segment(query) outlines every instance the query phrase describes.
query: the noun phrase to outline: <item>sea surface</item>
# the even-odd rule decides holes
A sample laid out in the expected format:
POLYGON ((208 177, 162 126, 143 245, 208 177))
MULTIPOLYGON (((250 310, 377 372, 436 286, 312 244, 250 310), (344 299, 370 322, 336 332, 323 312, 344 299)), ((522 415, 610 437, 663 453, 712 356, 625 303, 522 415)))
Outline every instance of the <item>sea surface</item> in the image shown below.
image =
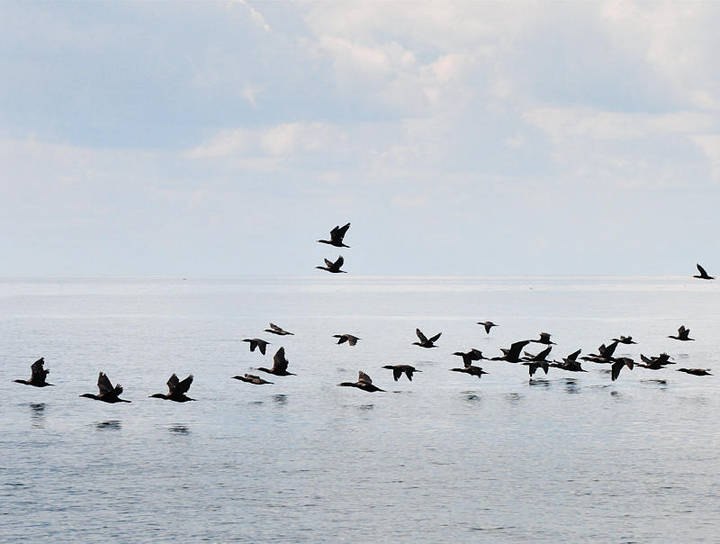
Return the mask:
POLYGON ((0 541, 5 542, 534 542, 717 542, 720 536, 720 284, 683 277, 361 277, 320 274, 311 278, 169 279, 0 279, 0 541), (587 374, 553 370, 530 383, 525 366, 483 360, 483 379, 448 371, 463 364, 452 352, 476 347, 491 357, 515 340, 534 338, 542 331, 553 333, 555 359, 581 348, 587 354, 617 335, 632 335, 640 344, 619 347, 617 353, 635 357, 667 351, 680 366, 712 368, 716 376, 694 377, 674 370, 627 369, 612 383, 606 365, 585 363, 587 374), (274 385, 254 386, 230 378, 272 363, 272 354, 283 345, 295 376, 269 377, 274 385), (198 401, 180 404, 153 398, 173 372, 196 377, 189 394, 198 401), (99 370, 124 387, 129 404, 107 405, 78 395, 95 392, 99 370), (30 363, 43 356, 55 387, 35 388, 11 382, 30 375, 30 363), (356 380, 358 370, 366 371, 385 392, 371 394, 336 384, 356 380), (412 381, 393 382, 387 363, 410 363, 422 370, 412 381), (442 331, 435 350, 413 346, 417 326, 429 336, 442 331), (267 355, 252 353, 242 339, 256 336, 272 342, 267 355), (335 344, 336 333, 351 333, 362 338, 356 347, 335 344), (692 343, 668 339, 682 323, 691 329, 692 343), (281 337, 262 332, 271 320, 296 335, 281 337), (488 319, 500 324, 488 336, 476 322, 488 319))

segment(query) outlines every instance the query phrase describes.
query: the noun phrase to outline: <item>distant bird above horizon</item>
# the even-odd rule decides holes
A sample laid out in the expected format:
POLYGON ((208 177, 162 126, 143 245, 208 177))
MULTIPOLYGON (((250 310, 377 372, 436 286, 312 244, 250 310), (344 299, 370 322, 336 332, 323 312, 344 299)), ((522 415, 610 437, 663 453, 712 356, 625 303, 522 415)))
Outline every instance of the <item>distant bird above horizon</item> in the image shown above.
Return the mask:
POLYGON ((273 384, 274 382, 267 381, 260 377, 259 376, 246 373, 244 376, 234 376, 231 378, 256 385, 273 384))
POLYGON ((327 271, 331 273, 347 273, 347 271, 341 269, 344 263, 344 259, 342 256, 338 256, 337 260, 334 262, 329 261, 328 259, 324 259, 325 265, 327 266, 316 266, 315 268, 327 271))
POLYGON ((342 344, 347 342, 349 346, 355 346, 360 338, 350 334, 337 334, 332 337, 338 339, 337 345, 342 344))
POLYGON ((271 322, 269 325, 270 328, 264 330, 264 332, 268 332, 269 333, 283 336, 286 335, 294 335, 294 333, 285 330, 271 322))
POLYGON ((695 339, 689 337, 690 330, 683 325, 682 324, 678 330, 677 336, 671 335, 667 337, 670 338, 682 341, 694 341, 695 339))
POLYGON ((276 353, 273 358, 273 367, 269 369, 260 366, 257 370, 261 371, 278 376, 283 376, 296 375, 287 371, 289 363, 285 356, 285 352, 284 347, 280 347, 276 353))
POLYGON ((397 382, 404 372, 409 381, 412 381, 414 372, 423 372, 417 369, 413 366, 405 364, 400 364, 396 365, 385 365, 381 368, 393 370, 393 379, 397 382))
POLYGON ((351 224, 349 222, 343 226, 335 226, 330 232, 330 240, 317 240, 317 242, 322 243, 328 244, 337 247, 342 247, 349 248, 350 246, 345 245, 343 242, 345 236, 351 224))
POLYGON ((490 360, 496 361, 503 360, 512 363, 518 363, 522 362, 521 355, 522 350, 532 341, 528 340, 522 340, 524 341, 519 341, 512 344, 509 349, 501 348, 503 355, 499 357, 494 357, 490 360))
POLYGON ((483 355, 481 351, 473 348, 467 352, 463 352, 459 351, 452 354, 454 355, 462 357, 463 363, 465 367, 471 366, 472 362, 481 360, 486 359, 483 355))
POLYGON ((531 342, 536 343, 538 343, 548 345, 555 345, 555 343, 550 340, 551 336, 551 333, 542 332, 538 334, 540 335, 539 339, 535 340, 531 340, 531 342))
POLYGON ((181 382, 175 373, 173 373, 167 382, 168 390, 168 394, 157 393, 150 396, 150 398, 159 398, 176 402, 186 402, 196 400, 185 396, 190 387, 193 381, 193 375, 190 375, 181 382))
POLYGON ((699 272, 699 275, 693 275, 693 278, 695 278, 707 280, 713 280, 716 278, 713 276, 709 276, 706 271, 700 264, 696 264, 696 266, 699 272))
POLYGON ((38 387, 54 386, 46 381, 46 376, 51 371, 44 369, 44 358, 42 357, 35 361, 31 366, 31 378, 28 380, 18 379, 12 380, 17 383, 38 387))
POLYGON ((437 334, 429 339, 421 332, 419 328, 416 328, 416 334, 420 341, 421 342, 413 342, 412 345, 417 345, 424 348, 435 348, 434 342, 436 342, 441 336, 442 332, 437 334))
MULTIPOLYGON (((248 342, 250 345, 250 352, 254 352, 257 347, 261 353, 261 354, 265 355, 267 346, 271 344, 270 342, 257 338, 251 339, 243 339, 243 342, 248 342)), ((280 333, 275 333, 278 334, 280 333)), ((291 334, 293 333, 288 333, 291 334)))
POLYGON ((710 372, 711 369, 691 368, 680 368, 676 371, 682 372, 693 375, 700 376, 712 375, 710 372))
POLYGON ((367 392, 385 392, 373 384, 371 378, 367 374, 362 371, 359 371, 358 380, 357 382, 343 382, 337 385, 339 386, 350 387, 355 387, 367 392))
POLYGON ((487 335, 490 333, 492 327, 500 326, 490 321, 485 321, 483 322, 477 322, 477 324, 484 326, 487 335))
POLYGON ((120 399, 119 396, 123 391, 122 386, 118 384, 113 386, 105 373, 100 372, 98 377, 97 386, 99 390, 99 394, 96 395, 87 393, 80 395, 80 397, 89 398, 108 403, 130 403, 131 401, 120 399))

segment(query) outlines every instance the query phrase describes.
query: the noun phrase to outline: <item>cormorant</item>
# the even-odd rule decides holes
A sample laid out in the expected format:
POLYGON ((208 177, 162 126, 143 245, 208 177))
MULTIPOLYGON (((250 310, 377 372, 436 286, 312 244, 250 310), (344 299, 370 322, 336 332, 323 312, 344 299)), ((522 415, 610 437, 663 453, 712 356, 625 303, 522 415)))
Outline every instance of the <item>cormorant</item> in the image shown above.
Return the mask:
POLYGON ((382 367, 385 369, 389 369, 393 370, 393 378, 397 382, 404 372, 409 381, 412 381, 414 372, 423 372, 410 365, 400 364, 398 365, 386 365, 382 367))
POLYGON ((416 328, 416 334, 421 342, 413 342, 412 345, 417 345, 424 348, 431 348, 438 347, 433 344, 440 338, 442 333, 439 333, 429 339, 421 332, 419 328, 416 328))
POLYGON ((336 247, 343 247, 347 248, 351 247, 346 245, 342 242, 350 226, 349 222, 342 227, 336 225, 330 232, 330 240, 318 240, 319 243, 323 243, 335 246, 336 247))
POLYGON ((287 331, 276 325, 272 323, 268 323, 270 328, 264 330, 264 332, 266 332, 274 334, 283 336, 286 335, 294 335, 294 333, 290 332, 287 331))
POLYGON ((611 380, 615 381, 618 377, 622 368, 626 367, 630 370, 632 370, 634 366, 634 361, 630 358, 622 357, 614 360, 614 361, 611 367, 611 380))
POLYGON ((521 357, 521 353, 524 347, 532 341, 529 340, 522 340, 524 341, 519 341, 512 344, 509 349, 505 349, 501 348, 503 355, 499 357, 494 357, 490 360, 504 360, 508 362, 515 363, 522 362, 521 357))
POLYGON ((555 345, 555 343, 550 340, 551 336, 551 334, 545 332, 541 332, 540 334, 540 338, 536 340, 531 340, 531 342, 544 344, 547 345, 555 345))
POLYGON ((122 402, 129 403, 130 401, 118 398, 121 393, 122 395, 123 389, 121 385, 113 386, 106 375, 100 371, 97 384, 99 391, 98 395, 88 393, 80 395, 80 397, 90 398, 109 403, 115 403, 122 402))
POLYGON ((325 270, 331 273, 348 273, 340 268, 344 265, 344 258, 340 255, 335 262, 332 262, 327 259, 324 260, 326 266, 316 266, 317 269, 325 270))
POLYGON ((700 264, 696 264, 696 266, 700 274, 698 275, 693 275, 693 278, 703 279, 708 280, 712 280, 716 278, 712 276, 709 276, 705 270, 700 264))
POLYGON ((481 351, 474 348, 467 352, 463 352, 459 351, 452 354, 454 355, 462 357, 463 363, 465 367, 471 366, 472 362, 481 360, 486 359, 483 355, 481 351))
POLYGON ((44 369, 44 358, 41 357, 31 365, 31 377, 29 380, 17 379, 14 382, 37 387, 53 386, 55 384, 46 383, 46 376, 51 371, 44 369))
POLYGON ((618 338, 613 338, 613 342, 618 342, 624 344, 637 344, 637 342, 633 341, 632 336, 621 336, 618 338))
POLYGON ((238 380, 256 385, 270 384, 274 383, 263 379, 258 376, 246 373, 244 376, 233 376, 233 378, 238 380))
POLYGON ((687 329, 684 325, 680 325, 682 326, 678 329, 678 334, 677 336, 673 336, 671 335, 667 337, 670 338, 682 341, 692 341, 696 340, 689 337, 690 329, 687 329))
POLYGON ((464 373, 470 374, 468 375, 476 376, 480 379, 483 374, 489 374, 480 367, 472 365, 469 365, 462 368, 453 368, 449 370, 452 371, 464 373))
POLYGON ((582 360, 591 361, 597 363, 611 363, 614 361, 613 356, 619 342, 619 340, 615 340, 607 346, 605 344, 601 344, 598 348, 598 354, 590 354, 590 355, 581 357, 582 360))
POLYGON ((551 364, 551 366, 562 369, 563 370, 575 372, 586 372, 581 366, 577 359, 580 354, 582 350, 580 349, 564 358, 562 362, 556 362, 551 364))
POLYGON ((167 382, 168 389, 168 393, 166 394, 159 393, 151 395, 150 398, 160 398, 177 402, 183 402, 192 401, 196 400, 185 396, 193 381, 193 376, 191 375, 181 381, 180 381, 174 372, 167 382))
POLYGON ((335 338, 339 338, 337 344, 341 344, 347 342, 351 346, 355 346, 357 342, 360 338, 350 334, 337 334, 332 336, 335 338))
POLYGON ((689 374, 698 376, 713 375, 708 371, 711 369, 689 368, 680 368, 676 370, 682 372, 689 374))
POLYGON ((499 326, 491 321, 486 321, 484 322, 477 322, 477 324, 482 325, 483 325, 485 329, 487 334, 489 334, 492 327, 497 326, 499 326))
POLYGON ((280 347, 274 356, 273 361, 273 367, 269 369, 260 366, 257 370, 261 371, 278 376, 296 375, 288 372, 287 369, 289 362, 285 356, 285 352, 284 347, 280 347))
POLYGON ((243 342, 248 342, 250 345, 250 352, 254 352, 257 347, 261 353, 261 354, 265 355, 267 346, 271 342, 256 338, 251 339, 243 339, 243 342))
POLYGON ((340 386, 355 387, 363 390, 367 392, 376 392, 378 391, 383 392, 385 391, 372 384, 372 380, 368 375, 361 371, 359 371, 358 380, 357 382, 343 382, 337 385, 340 386))

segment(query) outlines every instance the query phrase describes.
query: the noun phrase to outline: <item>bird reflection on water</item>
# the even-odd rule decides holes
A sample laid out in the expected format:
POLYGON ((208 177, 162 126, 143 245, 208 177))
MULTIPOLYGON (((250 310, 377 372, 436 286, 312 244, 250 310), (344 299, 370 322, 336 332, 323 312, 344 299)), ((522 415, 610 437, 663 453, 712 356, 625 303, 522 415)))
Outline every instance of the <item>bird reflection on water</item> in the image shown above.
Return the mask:
POLYGON ((45 424, 45 415, 46 403, 32 403, 28 405, 31 410, 31 423, 34 428, 44 428, 45 424))
POLYGON ((95 424, 97 430, 122 430, 122 422, 119 420, 109 420, 107 421, 99 422, 95 424))
POLYGON ((179 435, 186 435, 190 434, 190 430, 188 425, 184 424, 174 424, 168 427, 168 431, 172 434, 179 435))

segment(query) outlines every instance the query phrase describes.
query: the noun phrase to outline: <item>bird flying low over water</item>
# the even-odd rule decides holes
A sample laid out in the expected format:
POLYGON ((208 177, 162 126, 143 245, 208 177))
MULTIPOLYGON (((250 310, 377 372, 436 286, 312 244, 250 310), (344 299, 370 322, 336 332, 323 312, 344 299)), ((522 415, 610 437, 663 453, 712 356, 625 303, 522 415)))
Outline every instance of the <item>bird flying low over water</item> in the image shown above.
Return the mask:
POLYGON ((256 385, 272 384, 274 382, 270 382, 259 377, 259 376, 246 373, 244 376, 233 376, 233 378, 238 380, 256 385))
POLYGON ((689 337, 690 330, 683 325, 682 324, 678 330, 677 336, 671 335, 667 337, 670 338, 682 341, 692 341, 696 340, 689 337))
POLYGON ((468 365, 461 368, 453 368, 449 371, 464 373, 474 376, 476 376, 480 379, 483 374, 489 374, 480 367, 472 365, 468 365))
POLYGON ((642 354, 641 353, 640 357, 644 364, 639 364, 637 365, 648 369, 657 370, 664 368, 666 365, 677 364, 670 361, 671 356, 666 353, 662 353, 657 356, 652 356, 648 357, 642 354))
POLYGON ((620 340, 615 340, 607 346, 605 344, 601 344, 598 348, 598 354, 590 354, 586 356, 581 357, 582 361, 583 360, 589 361, 597 363, 612 363, 614 360, 613 355, 620 340))
POLYGON ((284 347, 280 347, 274 356, 273 361, 273 367, 269 369, 260 366, 257 370, 265 372, 271 374, 280 376, 296 375, 292 373, 289 373, 287 370, 289 363, 285 356, 285 352, 284 347))
POLYGON ((696 266, 699 272, 699 275, 693 275, 693 278, 703 279, 708 280, 712 280, 716 278, 708 275, 706 271, 700 264, 696 264, 696 266))
POLYGON ((586 372, 586 370, 582 369, 581 364, 576 360, 582 351, 583 350, 579 349, 571 354, 564 358, 562 362, 556 362, 551 364, 551 366, 562 369, 563 370, 575 372, 586 372))
POLYGON ((466 367, 471 366, 472 362, 481 360, 485 358, 480 350, 473 348, 467 352, 463 352, 459 351, 452 354, 454 355, 462 357, 464 366, 466 367))
POLYGON ((192 401, 196 400, 185 396, 190 387, 193 381, 193 375, 190 375, 181 382, 174 372, 167 382, 168 390, 168 394, 157 393, 150 396, 150 398, 160 398, 177 402, 183 402, 192 401))
POLYGON ((118 398, 123 391, 122 385, 113 386, 107 376, 102 372, 100 371, 97 384, 99 391, 97 395, 88 393, 80 395, 80 397, 90 398, 108 403, 117 403, 121 402, 128 403, 132 401, 130 401, 118 398))
POLYGON ((335 262, 332 262, 327 259, 324 260, 326 266, 316 266, 317 269, 325 270, 331 273, 348 273, 340 268, 344 265, 344 258, 340 255, 335 262))
POLYGON ((633 341, 633 340, 632 336, 621 336, 618 338, 613 338, 613 341, 616 342, 629 345, 632 344, 637 344, 637 342, 633 341))
POLYGON ((540 335, 539 339, 535 340, 531 340, 531 342, 544 344, 547 345, 555 345, 555 343, 550 340, 552 334, 544 332, 541 332, 540 335))
POLYGON ((337 386, 355 387, 363 390, 367 392, 385 392, 373 384, 371 378, 365 373, 359 370, 358 382, 342 382, 337 386))
POLYGON ((499 326, 491 321, 486 321, 484 322, 477 322, 477 324, 484 326, 486 333, 489 334, 492 327, 499 326))
POLYGON ((532 341, 528 340, 522 340, 524 341, 519 341, 512 344, 509 349, 500 348, 504 355, 498 357, 494 357, 490 360, 502 360, 513 363, 517 363, 522 362, 521 357, 521 353, 524 347, 532 341))
POLYGON ((276 325, 272 323, 268 323, 270 328, 264 330, 264 332, 266 332, 274 334, 283 336, 286 335, 294 335, 294 333, 290 332, 287 331, 276 325))
POLYGON ((31 377, 29 380, 17 379, 13 382, 38 387, 52 386, 54 385, 46 382, 46 376, 51 371, 44 369, 44 358, 41 357, 31 365, 31 377))
POLYGON ((355 346, 357 342, 360 338, 350 334, 337 334, 332 336, 335 338, 339 338, 337 344, 342 344, 347 342, 349 346, 355 346))
POLYGON ((423 372, 410 365, 402 364, 397 365, 386 365, 382 367, 385 369, 389 369, 393 370, 393 375, 394 381, 398 381, 404 372, 409 381, 412 381, 413 377, 413 373, 418 372, 423 372))
POLYGON ((412 345, 417 345, 424 348, 435 348, 434 342, 436 342, 440 337, 442 333, 439 333, 432 337, 428 339, 422 332, 419 328, 416 328, 416 334, 420 341, 421 342, 413 342, 412 345))
POLYGON ((261 353, 261 354, 265 355, 267 346, 271 343, 257 338, 251 339, 243 339, 243 342, 248 342, 250 345, 250 352, 254 352, 257 347, 261 353))
POLYGON ((713 375, 708 371, 711 369, 689 368, 680 368, 676 370, 678 371, 693 375, 700 376, 713 375))
POLYGON ((615 359, 611 367, 611 380, 614 381, 618 378, 621 370, 626 367, 630 370, 632 370, 634 366, 634 362, 631 358, 622 357, 615 359))
POLYGON ((343 242, 345 236, 351 224, 348 223, 343 226, 344 227, 336 226, 330 231, 330 240, 318 240, 319 243, 323 243, 335 246, 336 247, 342 247, 349 248, 350 246, 345 245, 343 242))

